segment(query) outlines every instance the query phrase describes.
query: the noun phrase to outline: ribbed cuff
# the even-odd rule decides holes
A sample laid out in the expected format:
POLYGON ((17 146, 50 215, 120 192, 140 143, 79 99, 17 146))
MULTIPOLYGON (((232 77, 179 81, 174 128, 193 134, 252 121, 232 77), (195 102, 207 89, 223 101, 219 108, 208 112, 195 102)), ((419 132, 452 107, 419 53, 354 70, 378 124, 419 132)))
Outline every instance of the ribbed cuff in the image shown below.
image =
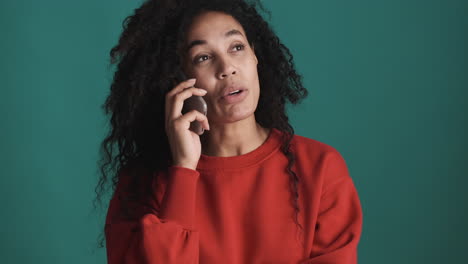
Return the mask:
POLYGON ((168 182, 162 203, 161 218, 167 221, 174 221, 189 229, 193 229, 196 203, 196 189, 199 176, 200 175, 198 171, 178 166, 172 166, 168 168, 169 177, 168 182))

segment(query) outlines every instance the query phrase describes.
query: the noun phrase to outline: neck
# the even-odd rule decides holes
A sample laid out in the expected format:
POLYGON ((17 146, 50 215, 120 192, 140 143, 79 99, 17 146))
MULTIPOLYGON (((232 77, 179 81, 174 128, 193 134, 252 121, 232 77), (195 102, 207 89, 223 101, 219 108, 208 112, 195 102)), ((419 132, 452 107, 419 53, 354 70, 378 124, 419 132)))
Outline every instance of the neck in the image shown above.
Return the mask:
POLYGON ((210 156, 228 157, 242 155, 254 150, 264 143, 270 133, 270 129, 264 128, 257 123, 254 118, 242 120, 234 123, 229 123, 220 125, 216 124, 210 124, 210 131, 205 131, 201 138, 202 144, 202 154, 210 156))

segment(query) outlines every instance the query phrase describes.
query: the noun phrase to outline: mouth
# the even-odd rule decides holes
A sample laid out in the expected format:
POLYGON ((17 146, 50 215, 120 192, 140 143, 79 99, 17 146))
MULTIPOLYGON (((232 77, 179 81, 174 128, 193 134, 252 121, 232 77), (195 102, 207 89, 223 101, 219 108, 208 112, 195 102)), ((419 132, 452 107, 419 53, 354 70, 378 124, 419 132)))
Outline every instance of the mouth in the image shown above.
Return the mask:
POLYGON ((232 92, 231 92, 228 94, 224 96, 234 96, 239 94, 243 92, 245 90, 237 90, 232 92))
POLYGON ((230 92, 226 95, 221 98, 221 102, 224 104, 233 104, 241 102, 246 98, 249 92, 249 90, 245 89, 237 89, 230 92))
POLYGON ((227 97, 234 97, 240 95, 246 91, 248 89, 246 89, 242 87, 227 87, 224 92, 222 98, 223 99, 227 97))

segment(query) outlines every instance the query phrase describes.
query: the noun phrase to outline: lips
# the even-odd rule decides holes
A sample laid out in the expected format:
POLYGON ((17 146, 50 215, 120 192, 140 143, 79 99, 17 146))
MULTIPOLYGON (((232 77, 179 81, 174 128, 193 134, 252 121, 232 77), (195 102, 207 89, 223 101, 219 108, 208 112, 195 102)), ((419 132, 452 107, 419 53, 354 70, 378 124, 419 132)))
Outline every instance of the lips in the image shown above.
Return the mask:
POLYGON ((229 86, 223 89, 222 98, 227 97, 225 96, 229 96, 229 94, 234 92, 239 91, 239 92, 247 90, 246 88, 239 86, 229 86))

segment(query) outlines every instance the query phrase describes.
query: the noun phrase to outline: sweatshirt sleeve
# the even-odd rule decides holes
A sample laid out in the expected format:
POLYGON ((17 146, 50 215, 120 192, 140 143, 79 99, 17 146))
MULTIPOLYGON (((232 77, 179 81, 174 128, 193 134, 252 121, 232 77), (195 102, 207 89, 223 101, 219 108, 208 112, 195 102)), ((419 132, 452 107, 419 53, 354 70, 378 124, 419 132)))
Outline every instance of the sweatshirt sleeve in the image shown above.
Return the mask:
POLYGON ((168 181, 161 205, 160 214, 158 218, 153 204, 146 201, 132 203, 132 221, 118 217, 121 204, 120 200, 124 187, 128 182, 126 175, 122 175, 110 202, 106 218, 105 234, 106 240, 107 259, 109 264, 134 264, 138 263, 155 264, 187 263, 194 264, 199 264, 199 232, 193 229, 196 196, 196 187, 198 180, 199 172, 186 168, 173 166, 168 169, 168 181))
POLYGON ((363 218, 361 204, 356 189, 350 176, 345 161, 336 150, 326 157, 325 171, 323 182, 322 192, 317 220, 314 239, 309 259, 305 260, 300 264, 357 264, 357 247, 361 235, 363 218))

